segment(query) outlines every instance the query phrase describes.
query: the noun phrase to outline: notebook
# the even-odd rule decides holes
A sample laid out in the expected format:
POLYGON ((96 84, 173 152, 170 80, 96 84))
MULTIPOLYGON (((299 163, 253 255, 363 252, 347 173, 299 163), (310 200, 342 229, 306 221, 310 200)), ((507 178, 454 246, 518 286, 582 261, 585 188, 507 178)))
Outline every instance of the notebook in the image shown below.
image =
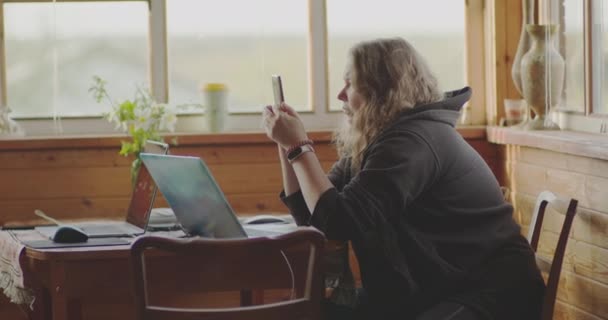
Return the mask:
MULTIPOLYGON (((123 237, 139 235, 144 233, 148 224, 150 214, 156 195, 157 189, 146 167, 142 165, 139 170, 131 197, 129 206, 126 214, 125 221, 93 221, 73 224, 81 229, 91 238, 123 237)), ((168 154, 168 144, 155 141, 147 141, 144 150, 150 153, 168 154)), ((58 226, 41 226, 34 228, 40 233, 47 237, 52 238, 58 226)))
POLYGON ((296 227, 292 224, 286 224, 279 227, 273 226, 271 230, 265 230, 259 226, 243 226, 239 221, 228 201, 203 160, 197 157, 173 156, 141 153, 140 157, 147 168, 159 189, 173 210, 177 219, 187 234, 212 238, 239 238, 265 236, 274 236, 291 231, 296 227))

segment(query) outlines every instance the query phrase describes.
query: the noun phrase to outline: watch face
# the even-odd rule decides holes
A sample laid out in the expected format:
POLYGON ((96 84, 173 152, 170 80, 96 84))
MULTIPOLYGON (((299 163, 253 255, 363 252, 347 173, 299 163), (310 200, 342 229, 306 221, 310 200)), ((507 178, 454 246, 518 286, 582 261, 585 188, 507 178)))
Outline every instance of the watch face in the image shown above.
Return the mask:
POLYGON ((307 152, 314 152, 314 148, 310 145, 306 144, 301 146, 296 147, 293 151, 290 151, 287 155, 287 159, 290 163, 299 157, 304 153, 307 152))
POLYGON ((294 159, 299 155, 302 153, 302 147, 297 147, 287 155, 287 159, 289 160, 293 160, 294 159))

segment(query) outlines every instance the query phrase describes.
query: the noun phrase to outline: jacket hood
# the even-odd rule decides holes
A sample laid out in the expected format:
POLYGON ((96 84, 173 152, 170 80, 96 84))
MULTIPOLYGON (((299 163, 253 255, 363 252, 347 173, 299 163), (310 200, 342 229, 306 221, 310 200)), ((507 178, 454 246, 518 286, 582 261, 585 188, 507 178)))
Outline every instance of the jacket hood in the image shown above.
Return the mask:
POLYGON ((447 92, 444 95, 444 99, 436 102, 424 105, 420 105, 405 111, 398 117, 397 123, 416 119, 442 122, 450 125, 454 127, 459 119, 462 106, 470 99, 472 92, 471 87, 465 87, 461 89, 447 92))

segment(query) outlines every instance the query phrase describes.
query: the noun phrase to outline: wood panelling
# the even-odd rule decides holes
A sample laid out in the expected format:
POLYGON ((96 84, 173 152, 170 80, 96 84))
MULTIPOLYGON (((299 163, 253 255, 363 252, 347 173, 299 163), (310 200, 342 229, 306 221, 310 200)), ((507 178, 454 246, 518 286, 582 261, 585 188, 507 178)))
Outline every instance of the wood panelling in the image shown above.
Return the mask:
POLYGON ((558 294, 558 299, 570 304, 585 311, 593 314, 603 319, 608 319, 608 313, 608 286, 596 282, 591 279, 581 276, 576 275, 566 270, 562 274, 559 285, 558 294))
POLYGON ((96 197, 100 195, 112 197, 128 195, 130 192, 128 167, 90 167, 88 168, 46 168, 12 169, 0 171, 3 181, 0 185, 0 200, 10 199, 19 200, 48 199, 65 198, 78 196, 89 197, 96 197))
MULTIPOLYGON (((118 218, 122 217, 127 206, 130 193, 130 183, 129 172, 132 159, 116 154, 121 138, 111 137, 107 138, 74 138, 71 145, 68 138, 60 139, 24 140, 20 145, 8 140, 0 142, 0 218, 0 224, 22 220, 33 220, 33 209, 41 209, 53 216, 62 219, 72 219, 97 217, 118 218)), ((264 211, 287 212, 278 197, 282 182, 276 144, 272 143, 262 134, 228 134, 224 135, 177 136, 177 145, 171 145, 171 154, 197 156, 204 159, 236 212, 246 214, 264 211)), ((490 165, 496 167, 499 159, 495 148, 485 141, 483 129, 463 129, 463 134, 475 149, 483 155, 490 165)), ((337 158, 336 152, 330 143, 331 134, 327 132, 317 132, 310 135, 316 141, 315 149, 324 169, 328 170, 337 158)), ((166 202, 161 198, 156 206, 166 206, 166 202)))
POLYGON ((578 210, 577 219, 583 223, 578 223, 573 226, 574 237, 579 240, 594 244, 600 247, 608 249, 608 211, 601 212, 583 208, 578 210))
MULTIPOLYGON (((34 209, 41 209, 50 215, 59 219, 107 218, 118 219, 124 217, 130 194, 130 166, 132 159, 117 155, 121 138, 59 139, 29 140, 18 143, 11 141, 0 141, 0 224, 11 223, 45 223, 33 215, 34 209)), ((179 136, 177 145, 171 145, 171 153, 177 155, 189 155, 202 157, 209 167, 234 210, 240 214, 252 214, 262 212, 288 212, 278 197, 282 182, 276 146, 262 134, 246 135, 242 133, 224 136, 179 136)), ((488 143, 485 139, 485 129, 461 129, 462 135, 482 156, 492 168, 499 169, 502 163, 501 155, 497 146, 488 143)), ((328 170, 337 158, 336 152, 330 142, 331 134, 319 132, 310 134, 315 141, 315 149, 324 169, 328 170)), ((19 312, 17 308, 0 299, 0 319, 14 319, 19 312)), ((167 207, 166 201, 161 196, 157 200, 155 207, 167 207)), ((99 314, 87 309, 84 314, 99 314)), ((100 306, 100 310, 111 311, 104 306, 100 306)), ((354 271, 358 274, 358 268, 354 262, 354 271)))
POLYGON ((600 320, 603 319, 592 314, 568 304, 558 300, 556 304, 554 316, 554 320, 600 320))
POLYGON ((42 168, 71 168, 94 167, 128 167, 133 159, 117 155, 113 148, 105 148, 103 149, 63 150, 59 152, 56 150, 32 150, 16 152, 0 152, 0 169, 19 169, 42 168))
MULTIPOLYGON (((579 207, 573 224, 571 233, 572 239, 585 242, 608 250, 608 238, 606 235, 608 232, 608 214, 588 209, 583 207, 579 207)), ((524 226, 529 225, 535 202, 535 196, 519 192, 515 195, 513 203, 515 210, 514 212, 517 222, 524 226)), ((547 219, 542 226, 547 229, 557 234, 561 228, 561 223, 563 220, 563 215, 553 214, 549 208, 547 211, 547 219)))
POLYGON ((551 168, 558 169, 592 176, 608 178, 608 161, 599 161, 596 159, 572 155, 568 154, 564 154, 533 148, 518 148, 516 152, 514 152, 515 160, 527 163, 539 165, 544 165, 551 162, 551 168))
MULTIPOLYGON (((99 216, 112 217, 124 217, 124 211, 128 204, 130 189, 129 171, 131 159, 120 156, 116 153, 116 148, 97 150, 83 150, 81 154, 73 150, 61 151, 57 150, 29 151, 3 154, 0 170, 2 181, 0 185, 0 223, 4 222, 31 218, 34 209, 38 208, 58 218, 83 218, 99 216)), ((278 193, 282 182, 276 147, 270 143, 266 145, 221 146, 215 147, 203 146, 199 148, 187 147, 173 147, 172 153, 178 155, 190 155, 202 157, 209 166, 216 179, 238 213, 250 213, 264 211, 285 211, 285 207, 279 202, 278 193)), ((324 169, 328 170, 336 159, 335 151, 327 144, 317 146, 318 154, 324 169)))
MULTIPOLYGON (((588 243, 571 239, 568 244, 563 264, 563 270, 567 270, 577 275, 592 279, 604 285, 608 285, 608 250, 588 243)), ((550 261, 553 256, 558 238, 558 233, 544 232, 539 241, 538 253, 550 261)))
MULTIPOLYGON (((515 209, 514 216, 522 226, 522 232, 527 231, 537 195, 543 190, 549 190, 564 196, 572 197, 579 200, 578 212, 574 222, 566 252, 558 295, 559 302, 556 308, 555 319, 608 319, 608 160, 575 155, 570 152, 566 153, 516 145, 504 145, 498 150, 502 161, 502 169, 507 185, 511 191, 511 200, 515 209)), ((550 256, 554 249, 564 216, 549 210, 543 225, 545 229, 540 239, 539 252, 545 256, 550 256)))
POLYGON ((90 198, 82 197, 62 199, 45 199, 17 200, 13 199, 0 201, 0 219, 5 222, 9 222, 26 221, 34 223, 40 222, 34 214, 34 209, 40 209, 53 216, 65 219, 93 218, 97 217, 114 218, 124 218, 126 209, 129 203, 129 199, 126 195, 121 197, 100 197, 90 198))
POLYGON ((521 12, 521 1, 511 0, 495 0, 491 1, 484 1, 486 16, 486 41, 488 45, 486 49, 486 86, 489 87, 486 94, 486 105, 493 107, 487 109, 487 123, 496 125, 504 115, 503 100, 506 98, 519 98, 519 94, 514 87, 511 75, 511 71, 512 65, 519 41, 522 17, 521 12))
POLYGON ((487 137, 489 142, 517 147, 537 148, 540 150, 550 150, 562 154, 569 154, 578 157, 586 157, 589 159, 595 159, 608 160, 608 150, 606 143, 606 136, 601 134, 594 134, 586 132, 582 132, 553 130, 521 130, 516 128, 488 126, 487 129, 487 137))

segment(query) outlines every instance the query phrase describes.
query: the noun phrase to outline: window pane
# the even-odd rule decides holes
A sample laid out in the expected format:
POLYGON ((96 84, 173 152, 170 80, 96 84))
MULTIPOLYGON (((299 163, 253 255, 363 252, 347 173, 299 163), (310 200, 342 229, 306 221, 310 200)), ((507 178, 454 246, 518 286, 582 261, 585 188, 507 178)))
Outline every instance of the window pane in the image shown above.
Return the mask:
POLYGON ((564 9, 563 22, 560 27, 562 30, 559 41, 561 42, 560 49, 565 62, 564 87, 563 97, 560 103, 560 109, 582 112, 585 110, 585 96, 584 46, 583 1, 579 0, 563 0, 564 9))
POLYGON ((167 0, 167 19, 170 81, 169 92, 171 104, 201 103, 201 87, 206 83, 220 82, 226 84, 229 90, 229 107, 231 111, 260 112, 263 105, 272 104, 271 74, 278 74, 282 75, 286 101, 298 110, 310 110, 308 99, 307 63, 307 39, 308 21, 307 0, 257 0, 224 0, 220 1, 200 0, 167 0))
POLYGON ((593 60, 598 62, 591 68, 598 73, 594 78, 599 80, 599 82, 595 87, 593 91, 599 93, 594 96, 599 100, 594 107, 593 113, 597 113, 608 114, 608 3, 601 0, 596 0, 594 3, 595 14, 594 18, 598 21, 593 23, 596 25, 601 25, 601 31, 594 30, 594 37, 593 42, 595 47, 593 51, 594 55, 593 60))
POLYGON ((7 101, 15 117, 49 117, 55 114, 65 116, 84 116, 99 115, 108 109, 108 103, 97 104, 89 93, 93 75, 98 75, 108 82, 107 89, 114 100, 132 98, 136 85, 148 86, 147 74, 148 58, 148 8, 146 2, 63 3, 12 3, 4 4, 7 74, 7 101))
POLYGON ((465 1, 447 0, 428 0, 424 1, 414 0, 375 0, 371 6, 369 1, 357 0, 327 0, 328 34, 329 99, 330 108, 335 111, 342 106, 336 97, 343 84, 343 73, 348 50, 352 45, 360 41, 382 37, 400 36, 410 42, 425 58, 439 80, 441 86, 445 91, 462 88, 465 84, 464 32, 465 28, 465 1))

